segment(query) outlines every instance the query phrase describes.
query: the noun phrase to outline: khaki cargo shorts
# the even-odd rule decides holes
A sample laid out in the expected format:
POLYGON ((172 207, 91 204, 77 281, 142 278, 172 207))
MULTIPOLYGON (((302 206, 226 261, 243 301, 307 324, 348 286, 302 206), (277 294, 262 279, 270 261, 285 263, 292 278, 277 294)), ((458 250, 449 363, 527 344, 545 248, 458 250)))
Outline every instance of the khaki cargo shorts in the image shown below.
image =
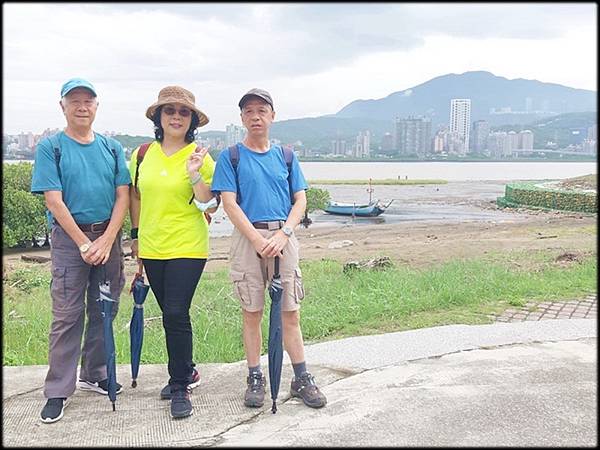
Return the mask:
MULTIPOLYGON (((265 295, 268 296, 268 288, 273 275, 274 265, 274 258, 259 258, 253 245, 244 235, 234 228, 229 256, 231 261, 230 278, 233 283, 234 293, 240 302, 243 309, 249 312, 256 312, 264 309, 265 295)), ((299 242, 294 234, 288 239, 288 244, 283 251, 283 255, 280 259, 280 273, 284 291, 282 299, 282 311, 292 311, 300 309, 300 303, 304 296, 304 290, 301 271, 299 267, 299 242)), ((268 240, 277 230, 269 230, 257 229, 268 240)))

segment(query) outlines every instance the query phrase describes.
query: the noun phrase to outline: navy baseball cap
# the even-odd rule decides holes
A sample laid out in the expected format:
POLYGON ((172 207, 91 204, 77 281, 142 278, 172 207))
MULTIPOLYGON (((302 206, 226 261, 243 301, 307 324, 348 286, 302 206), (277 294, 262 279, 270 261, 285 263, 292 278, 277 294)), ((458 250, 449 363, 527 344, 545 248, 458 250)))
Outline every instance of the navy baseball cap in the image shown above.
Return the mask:
POLYGON ((69 93, 72 90, 76 88, 81 87, 85 88, 91 91, 94 96, 98 96, 92 84, 88 81, 81 78, 73 78, 64 83, 61 89, 61 97, 63 97, 69 93))

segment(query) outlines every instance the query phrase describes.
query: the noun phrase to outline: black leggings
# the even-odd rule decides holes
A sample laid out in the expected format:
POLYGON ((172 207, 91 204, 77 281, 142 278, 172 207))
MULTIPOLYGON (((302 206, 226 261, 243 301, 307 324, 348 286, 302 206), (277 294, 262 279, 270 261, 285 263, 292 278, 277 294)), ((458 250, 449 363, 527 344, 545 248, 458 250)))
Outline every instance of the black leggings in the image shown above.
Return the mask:
POLYGON ((163 314, 163 325, 165 332, 168 357, 168 369, 170 377, 169 383, 172 391, 184 389, 189 382, 194 367, 193 358, 192 330, 189 312, 194 293, 206 263, 206 259, 177 258, 166 260, 142 259, 147 274, 149 283, 163 314))

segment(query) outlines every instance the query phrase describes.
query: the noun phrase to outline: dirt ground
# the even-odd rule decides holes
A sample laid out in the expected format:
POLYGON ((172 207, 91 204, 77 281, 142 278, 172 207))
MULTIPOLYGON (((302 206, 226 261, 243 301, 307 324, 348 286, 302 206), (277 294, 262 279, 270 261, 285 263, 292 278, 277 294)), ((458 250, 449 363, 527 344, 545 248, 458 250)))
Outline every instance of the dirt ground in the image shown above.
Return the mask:
MULTIPOLYGON (((412 222, 406 223, 366 225, 354 225, 313 229, 298 229, 296 233, 301 245, 301 260, 333 259, 343 263, 354 260, 363 260, 381 256, 389 256, 394 262, 413 267, 422 267, 458 258, 465 259, 482 256, 489 252, 498 251, 554 249, 562 252, 583 253, 596 253, 597 241, 597 229, 596 216, 559 213, 521 213, 522 219, 512 222, 471 222, 446 224, 418 223, 412 222), (349 246, 338 248, 329 248, 330 244, 339 243, 346 240, 353 242, 349 246)), ((226 266, 229 247, 229 237, 212 239, 212 260, 209 264, 211 270, 226 266)))

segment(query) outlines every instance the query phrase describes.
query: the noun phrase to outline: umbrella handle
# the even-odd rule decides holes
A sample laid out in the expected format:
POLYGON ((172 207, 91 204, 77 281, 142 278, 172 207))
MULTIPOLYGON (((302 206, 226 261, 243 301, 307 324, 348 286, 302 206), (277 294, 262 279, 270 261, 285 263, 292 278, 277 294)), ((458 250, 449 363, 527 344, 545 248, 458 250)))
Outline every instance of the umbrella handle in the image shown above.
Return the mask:
POLYGON ((275 256, 274 263, 274 277, 279 277, 279 265, 280 261, 279 260, 279 256, 275 256))

